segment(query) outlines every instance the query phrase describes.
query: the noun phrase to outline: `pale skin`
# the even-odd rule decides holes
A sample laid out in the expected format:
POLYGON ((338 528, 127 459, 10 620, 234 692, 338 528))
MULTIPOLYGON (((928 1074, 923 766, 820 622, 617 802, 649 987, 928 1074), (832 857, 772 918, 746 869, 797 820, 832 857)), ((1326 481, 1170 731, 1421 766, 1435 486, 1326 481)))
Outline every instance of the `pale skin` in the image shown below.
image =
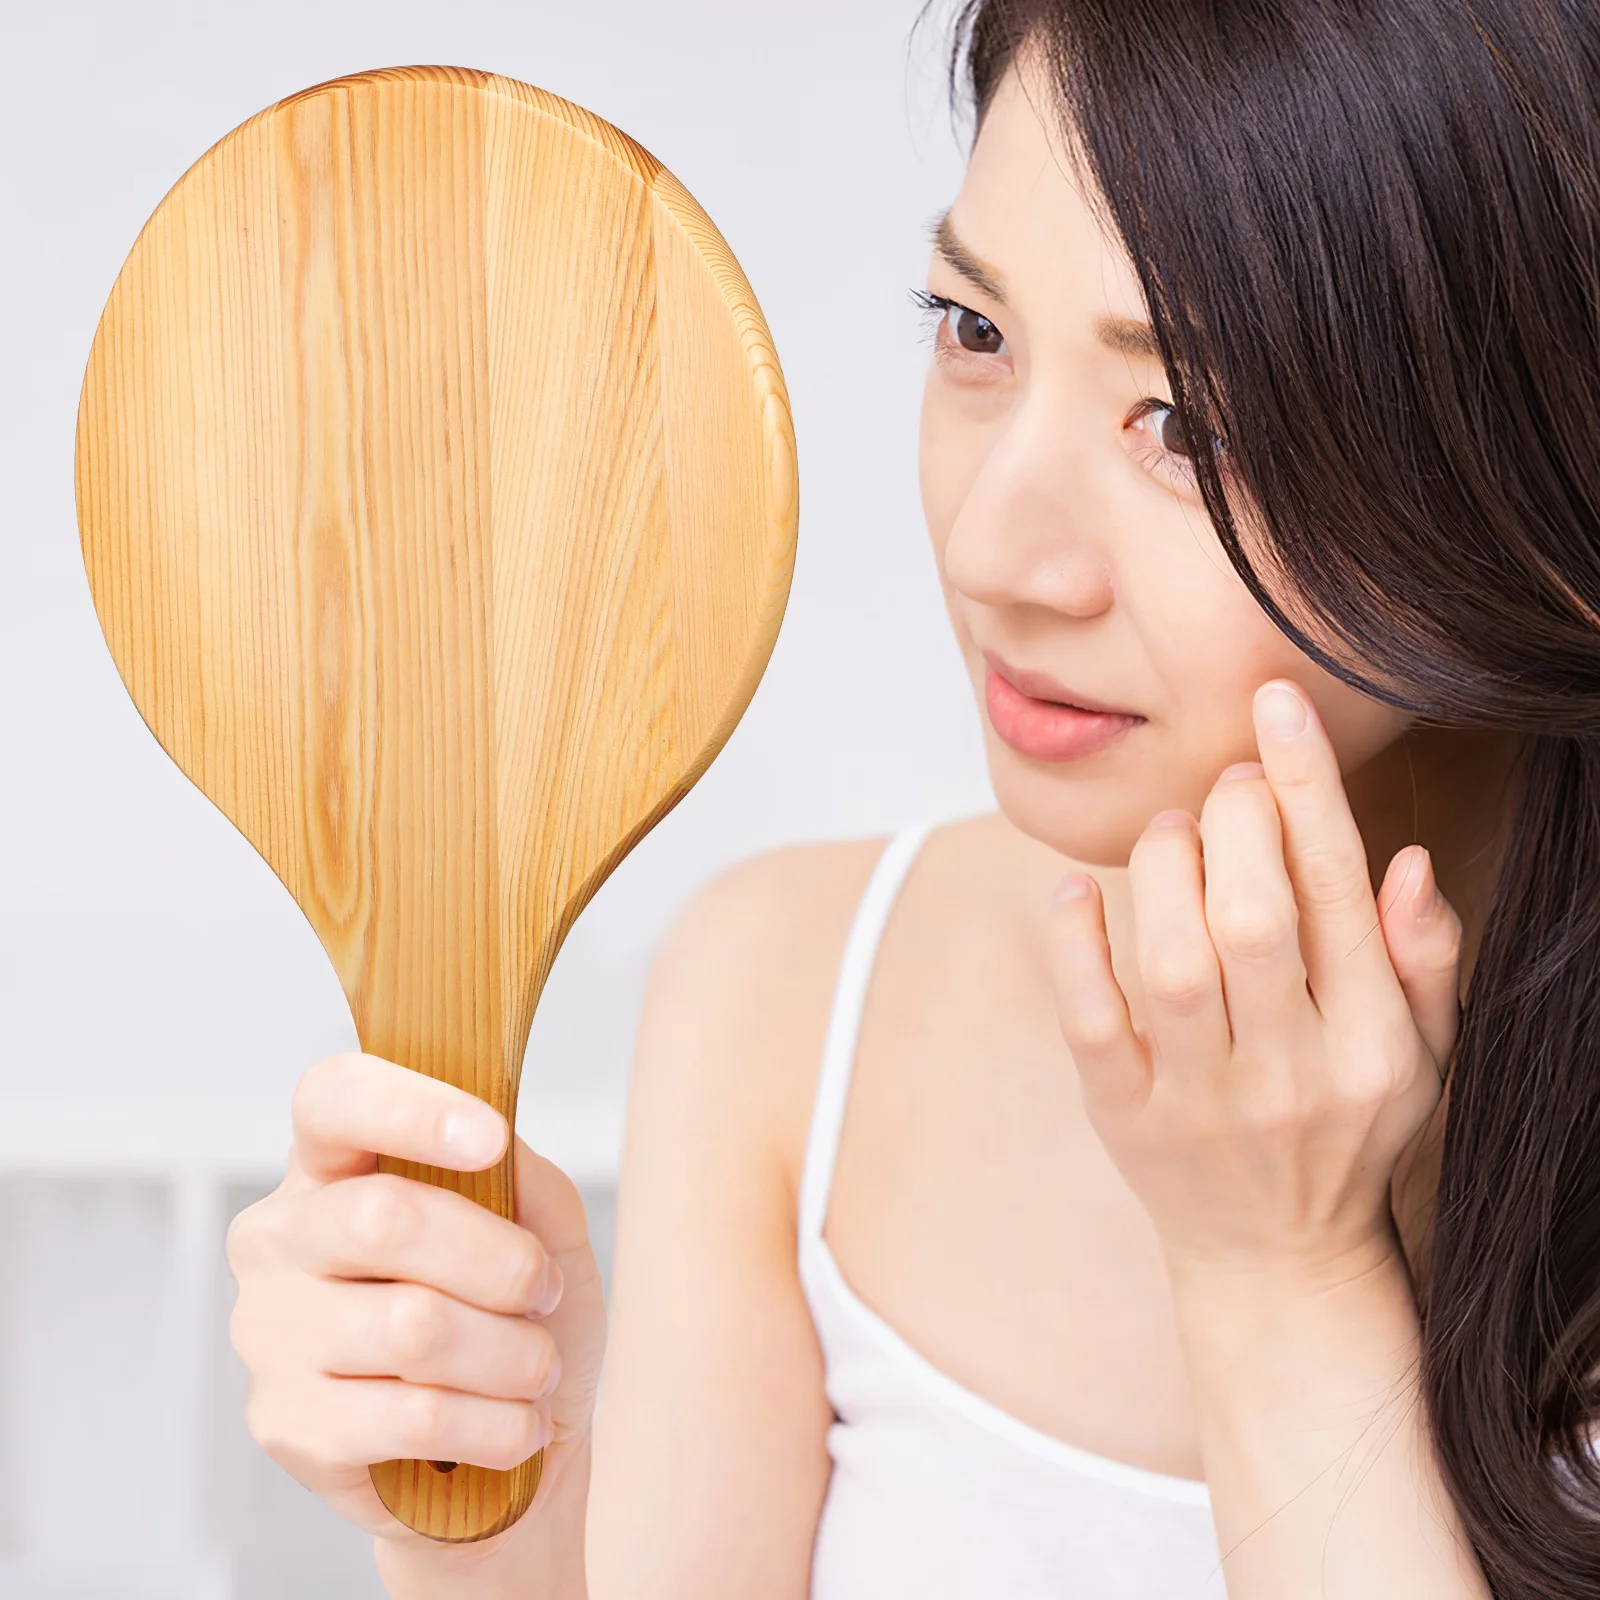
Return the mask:
MULTIPOLYGON (((876 966, 825 1234, 859 1295, 954 1379, 1047 1433, 1140 1467, 1208 1482, 1232 1600, 1309 1596, 1459 1600, 1488 1594, 1440 1484, 1414 1387, 1418 1323, 1411 1278, 1432 1193, 1441 1078, 1488 896, 1514 744, 1494 734, 1421 727, 1322 673, 1268 622, 1227 562, 1163 426, 1161 363, 1105 319, 1145 317, 1132 267, 1101 230, 1046 117, 1047 92, 1027 61, 1001 85, 931 265, 928 290, 957 304, 939 323, 922 418, 921 492, 948 611, 982 708, 988 650, 1146 719, 1105 751, 1064 763, 1023 757, 983 722, 998 811, 938 829, 911 871, 876 966)), ((577 1191, 520 1143, 516 1223, 375 1170, 375 1151, 466 1169, 492 1163, 508 1133, 489 1108, 390 1063, 349 1055, 313 1067, 298 1091, 289 1176, 233 1226, 234 1340, 251 1373, 251 1429, 286 1469, 375 1536, 379 1569, 396 1597, 803 1597, 828 1473, 823 1365, 795 1271, 795 1197, 829 998, 848 921, 881 839, 779 850, 724 873, 697 896, 662 946, 645 999, 631 1094, 610 1332, 577 1191), (550 1441, 537 1503, 510 1532, 476 1546, 436 1547, 400 1528, 378 1503, 365 1464, 399 1455, 511 1465, 550 1441), (592 1415, 603 1348, 606 1404, 592 1415)))

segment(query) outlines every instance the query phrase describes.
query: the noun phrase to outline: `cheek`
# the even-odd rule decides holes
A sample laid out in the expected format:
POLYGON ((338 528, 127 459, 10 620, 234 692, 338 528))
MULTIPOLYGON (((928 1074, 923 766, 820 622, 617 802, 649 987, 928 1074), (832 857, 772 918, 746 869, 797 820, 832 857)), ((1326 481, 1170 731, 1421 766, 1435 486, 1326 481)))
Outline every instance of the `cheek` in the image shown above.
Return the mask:
POLYGON ((1262 683, 1281 676, 1304 687, 1320 707, 1329 680, 1272 624, 1245 589, 1220 546, 1202 547, 1185 532, 1175 530, 1162 561, 1149 563, 1142 575, 1145 604, 1140 609, 1139 634, 1163 689, 1165 705, 1152 744, 1161 746, 1163 773, 1174 797, 1165 803, 1196 810, 1223 767, 1258 757, 1252 712, 1253 694, 1262 683))
MULTIPOLYGON (((1207 788, 1220 770, 1233 761, 1258 759, 1252 711, 1254 692, 1269 679, 1286 678, 1307 692, 1326 728, 1346 775, 1366 764, 1402 733, 1412 718, 1350 688, 1316 664, 1270 622, 1229 567, 1225 594, 1210 594, 1208 604, 1196 599, 1185 622, 1175 609, 1171 627, 1163 632, 1162 674, 1174 690, 1179 739, 1194 778, 1207 788)), ((1227 565, 1219 545, 1215 560, 1227 565)))
POLYGON ((1273 676, 1294 676, 1305 659, 1266 617, 1234 570, 1208 525, 1163 528, 1163 537, 1141 548, 1141 570, 1137 575, 1144 602, 1140 607, 1140 632, 1172 700, 1185 720, 1213 730, 1222 727, 1250 730, 1250 701, 1255 687, 1273 676))
POLYGON ((924 393, 920 418, 918 468, 921 503, 930 539, 943 574, 943 556, 950 532, 983 465, 984 445, 980 432, 959 415, 931 374, 924 393))

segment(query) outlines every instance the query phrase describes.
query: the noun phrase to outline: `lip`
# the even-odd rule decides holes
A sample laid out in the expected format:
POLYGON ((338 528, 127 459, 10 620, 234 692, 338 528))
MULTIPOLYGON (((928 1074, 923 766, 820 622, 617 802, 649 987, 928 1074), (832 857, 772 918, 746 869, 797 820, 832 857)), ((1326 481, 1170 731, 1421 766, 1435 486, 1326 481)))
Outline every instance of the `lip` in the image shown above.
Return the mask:
POLYGON ((982 652, 989 669, 985 687, 985 703, 991 726, 1005 743, 1030 758, 1055 762, 1076 759, 1102 749, 1147 720, 1137 714, 1118 710, 1066 686, 1046 674, 1014 668, 989 651, 982 652))
POLYGON ((1031 699, 1103 715, 1143 718, 1122 708, 1111 706, 1102 701, 1085 695, 1061 683, 1045 673, 1013 667, 995 652, 985 649, 981 653, 989 668, 1013 688, 1031 699))

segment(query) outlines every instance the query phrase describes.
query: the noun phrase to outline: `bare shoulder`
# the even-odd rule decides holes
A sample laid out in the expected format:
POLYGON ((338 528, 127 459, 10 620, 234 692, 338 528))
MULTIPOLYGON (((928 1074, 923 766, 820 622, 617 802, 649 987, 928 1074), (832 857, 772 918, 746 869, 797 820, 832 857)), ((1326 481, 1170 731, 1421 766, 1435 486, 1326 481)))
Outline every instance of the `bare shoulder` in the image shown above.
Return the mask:
POLYGON ((740 976, 748 986, 737 992, 722 984, 729 1002, 752 1002, 763 1008, 806 999, 818 976, 840 953, 850 917, 887 840, 881 837, 795 844, 772 849, 727 866, 702 886, 673 923, 658 955, 657 968, 679 979, 740 976))
MULTIPOLYGON (((761 1003, 813 1000, 819 976, 831 985, 851 919, 870 875, 890 840, 885 834, 864 838, 785 845, 742 860, 720 871, 698 891, 672 925, 658 955, 657 970, 680 979, 731 960, 747 978, 755 979, 761 1003)), ((969 883, 991 883, 1006 830, 995 813, 956 820, 936 828, 920 854, 916 873, 938 897, 927 909, 955 908, 955 900, 969 883)))
POLYGON ((760 853, 722 869, 696 892, 672 923, 655 956, 641 1014, 630 1128, 642 1120, 678 1124, 696 1108, 715 1107, 718 1124, 766 1164, 775 1154, 789 1175, 803 1143, 833 988, 852 916, 887 838, 876 837, 789 845, 760 853))
MULTIPOLYGON (((888 837, 879 836, 783 846, 740 861, 720 871, 696 893, 672 924, 656 955, 642 1009, 630 1129, 675 1125, 677 1138, 687 1134, 682 1118, 715 1114, 718 1127, 697 1127, 701 1136, 724 1132, 770 1171, 773 1161, 796 1184, 832 998, 853 915, 888 837)), ((990 890, 1005 845, 995 817, 988 815, 954 821, 935 829, 918 858, 908 885, 918 946, 939 940, 990 890)))

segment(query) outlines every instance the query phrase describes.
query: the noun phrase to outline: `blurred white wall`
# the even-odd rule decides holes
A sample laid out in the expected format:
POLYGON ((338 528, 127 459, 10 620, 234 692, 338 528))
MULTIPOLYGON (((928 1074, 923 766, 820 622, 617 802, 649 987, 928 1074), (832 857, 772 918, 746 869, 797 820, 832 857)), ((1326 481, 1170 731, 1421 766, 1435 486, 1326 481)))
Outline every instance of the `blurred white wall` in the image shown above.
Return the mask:
POLYGON ((695 887, 728 861, 785 840, 879 832, 917 815, 952 816, 991 805, 971 698, 949 639, 916 500, 914 426, 926 351, 906 291, 926 270, 926 220, 954 194, 962 162, 944 105, 940 26, 908 48, 919 0, 639 0, 0 0, 0 377, 0 1595, 37 1600, 271 1600, 376 1594, 365 1547, 249 1447, 238 1416, 241 1376, 226 1348, 220 1232, 229 1210, 271 1184, 293 1082, 312 1059, 355 1042, 341 994, 311 931, 264 864, 158 750, 121 688, 99 634, 80 567, 71 490, 75 405, 90 338, 113 279, 140 226, 167 189, 216 138, 277 97, 341 73, 387 64, 448 63, 500 71, 552 89, 616 122, 664 160, 719 222, 771 321, 793 398, 802 467, 801 542, 792 602, 770 670, 744 722, 700 786, 617 871, 570 936, 536 1019, 525 1080, 522 1131, 540 1143, 540 1098, 595 1098, 605 1120, 624 1087, 641 983, 659 934, 695 887), (232 1125, 231 1144, 199 1178, 177 1158, 193 1154, 232 1125), (194 1566, 191 1532, 214 1547, 214 1564, 194 1566), (120 1159, 136 1128, 142 1153, 120 1159))

